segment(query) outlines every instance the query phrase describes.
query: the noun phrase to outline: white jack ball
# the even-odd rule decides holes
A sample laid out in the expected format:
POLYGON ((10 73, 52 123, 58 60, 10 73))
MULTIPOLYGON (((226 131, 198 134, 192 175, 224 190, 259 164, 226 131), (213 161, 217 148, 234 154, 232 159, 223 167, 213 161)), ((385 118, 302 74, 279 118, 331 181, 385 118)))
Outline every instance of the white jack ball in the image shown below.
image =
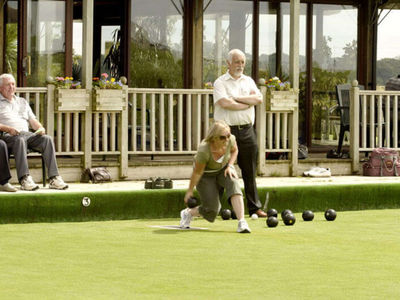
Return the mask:
POLYGON ((251 219, 255 220, 258 219, 258 215, 254 213, 254 214, 251 215, 251 219))

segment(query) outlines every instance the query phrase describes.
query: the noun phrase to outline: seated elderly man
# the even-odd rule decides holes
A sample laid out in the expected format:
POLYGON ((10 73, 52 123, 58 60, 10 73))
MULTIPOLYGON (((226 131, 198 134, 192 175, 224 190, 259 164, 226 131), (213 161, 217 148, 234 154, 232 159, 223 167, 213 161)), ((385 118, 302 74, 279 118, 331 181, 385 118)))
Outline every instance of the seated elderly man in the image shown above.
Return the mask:
POLYGON ((27 148, 41 152, 48 170, 49 180, 49 187, 53 189, 66 189, 68 186, 59 175, 55 154, 55 149, 54 144, 51 138, 45 134, 45 130, 42 125, 36 118, 29 105, 28 101, 15 95, 16 85, 14 77, 10 74, 1 74, 0 79, 0 130, 4 133, 0 138, 5 141, 10 152, 14 153, 18 178, 22 190, 32 191, 40 188, 33 180, 29 172, 27 157, 27 148), (33 129, 34 133, 29 131, 29 125, 33 129))

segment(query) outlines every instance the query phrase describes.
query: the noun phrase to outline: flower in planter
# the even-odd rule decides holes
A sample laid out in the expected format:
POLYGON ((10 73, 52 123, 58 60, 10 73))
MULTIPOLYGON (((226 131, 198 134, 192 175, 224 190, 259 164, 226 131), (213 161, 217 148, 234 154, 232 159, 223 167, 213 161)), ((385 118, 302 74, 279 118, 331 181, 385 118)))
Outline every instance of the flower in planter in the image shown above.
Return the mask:
POLYGON ((283 82, 277 77, 273 77, 268 80, 267 79, 265 83, 266 85, 268 90, 273 91, 289 91, 290 89, 290 82, 286 81, 287 82, 283 82))
POLYGON ((105 89, 122 89, 123 83, 122 85, 121 81, 116 81, 116 79, 114 78, 107 79, 109 77, 107 73, 102 73, 100 78, 98 77, 93 78, 93 86, 94 88, 105 89))
POLYGON ((57 88, 62 89, 77 89, 81 88, 81 82, 73 80, 73 77, 55 77, 55 79, 53 82, 57 88))
POLYGON ((213 83, 211 82, 207 82, 205 83, 204 84, 204 88, 207 89, 213 89, 213 83))

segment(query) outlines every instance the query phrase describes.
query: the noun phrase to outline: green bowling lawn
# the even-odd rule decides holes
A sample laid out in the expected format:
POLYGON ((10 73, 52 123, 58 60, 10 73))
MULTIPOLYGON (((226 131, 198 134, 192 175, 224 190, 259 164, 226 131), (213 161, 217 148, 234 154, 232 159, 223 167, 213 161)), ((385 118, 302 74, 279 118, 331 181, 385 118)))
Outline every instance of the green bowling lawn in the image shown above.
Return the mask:
POLYGON ((178 224, 179 219, 172 219, 68 223, 0 224, 0 299, 240 299, 397 299, 400 293, 400 209, 339 212, 335 222, 326 222, 321 212, 315 214, 314 222, 301 221, 301 214, 295 214, 297 219, 295 226, 284 226, 281 220, 277 228, 267 228, 263 219, 248 221, 253 232, 249 234, 239 234, 235 233, 237 222, 218 219, 214 224, 200 219, 195 220, 192 226, 205 227, 209 230, 189 231, 164 229, 150 226, 178 224))

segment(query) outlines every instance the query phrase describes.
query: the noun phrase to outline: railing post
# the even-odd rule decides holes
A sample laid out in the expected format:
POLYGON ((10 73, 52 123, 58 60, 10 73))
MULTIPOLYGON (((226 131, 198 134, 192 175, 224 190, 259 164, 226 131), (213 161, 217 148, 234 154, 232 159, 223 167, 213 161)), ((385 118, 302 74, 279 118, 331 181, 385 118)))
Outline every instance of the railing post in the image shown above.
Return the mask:
POLYGON ((48 84, 47 87, 47 99, 45 117, 45 123, 44 125, 46 129, 46 134, 49 135, 54 141, 54 106, 55 98, 54 100, 55 94, 55 86, 52 84, 48 84))
POLYGON ((192 97, 192 145, 193 149, 197 150, 201 140, 201 113, 200 115, 201 109, 201 99, 202 99, 200 94, 193 94, 192 97))
MULTIPOLYGON (((266 87, 261 84, 260 88, 263 98, 263 102, 256 106, 256 125, 257 139, 258 149, 259 147, 258 156, 258 160, 257 171, 260 176, 266 173, 265 155, 266 151, 265 145, 266 141, 266 109, 265 105, 266 87)), ((264 83, 264 80, 260 79, 260 82, 264 83)))
POLYGON ((352 173, 359 173, 359 126, 360 122, 359 118, 360 114, 359 112, 360 108, 359 93, 358 81, 354 79, 350 92, 350 156, 352 160, 352 164, 351 169, 352 173))
POLYGON ((92 93, 92 89, 90 89, 90 98, 89 105, 84 113, 84 124, 82 129, 83 131, 83 150, 84 154, 82 158, 83 169, 90 168, 92 164, 92 120, 93 108, 92 93))
MULTIPOLYGON (((118 132, 118 136, 120 155, 120 172, 119 177, 124 178, 128 177, 128 120, 128 87, 125 80, 122 90, 123 90, 123 95, 125 102, 125 108, 121 112, 121 116, 119 120, 118 132)), ((146 134, 146 128, 142 128, 142 134, 146 134)))
MULTIPOLYGON (((290 141, 290 146, 292 151, 290 157, 290 176, 295 177, 293 176, 297 176, 298 170, 298 104, 295 109, 293 111, 291 120, 290 141)), ((299 103, 298 99, 299 95, 299 92, 297 88, 295 91, 297 99, 297 104, 299 103)))

